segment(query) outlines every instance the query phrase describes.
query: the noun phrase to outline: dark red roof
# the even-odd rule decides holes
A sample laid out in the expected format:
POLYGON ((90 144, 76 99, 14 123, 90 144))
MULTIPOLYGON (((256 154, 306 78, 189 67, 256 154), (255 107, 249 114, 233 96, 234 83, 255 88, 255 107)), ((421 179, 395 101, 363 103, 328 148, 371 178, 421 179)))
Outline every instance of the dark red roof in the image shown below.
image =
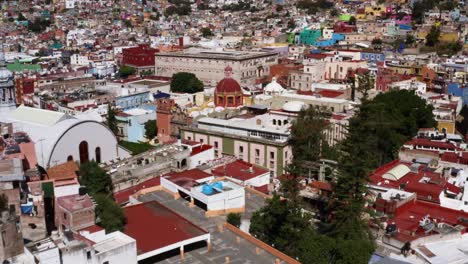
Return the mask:
POLYGON ((114 193, 114 198, 116 202, 120 204, 128 202, 129 196, 130 196, 143 189, 161 185, 160 184, 160 177, 158 176, 156 177, 148 180, 131 187, 114 193))
POLYGON ((140 255, 158 249, 189 239, 209 233, 163 205, 155 201, 150 202, 144 203, 126 207, 123 208, 127 220, 124 230, 125 234, 135 239, 137 244, 137 254, 140 255))
POLYGON ((212 170, 212 174, 219 176, 228 176, 239 180, 244 181, 269 173, 269 170, 256 166, 250 163, 246 162, 242 160, 237 160, 233 162, 213 169, 212 170))
POLYGON ((197 146, 192 148, 191 154, 189 155, 193 156, 203 152, 212 148, 214 148, 210 145, 208 145, 204 144, 204 145, 197 146))
POLYGON ((426 234, 423 228, 419 227, 419 222, 423 217, 428 216, 432 220, 437 220, 437 223, 445 223, 453 226, 458 225, 464 226, 466 231, 468 224, 459 220, 460 217, 468 219, 468 213, 443 207, 437 204, 417 200, 413 200, 397 208, 393 218, 387 221, 389 224, 394 223, 397 225, 398 233, 393 237, 401 241, 411 241, 424 236, 432 235, 432 233, 426 234))
POLYGON ((331 98, 335 98, 342 95, 343 93, 344 92, 336 91, 327 90, 323 90, 317 93, 319 94, 323 97, 331 98))
POLYGON ((409 167, 411 165, 397 160, 384 165, 375 171, 373 174, 369 176, 370 183, 375 186, 379 186, 387 188, 393 188, 398 189, 404 184, 404 190, 408 192, 413 192, 417 194, 417 198, 421 200, 426 200, 435 203, 439 203, 439 195, 446 189, 451 192, 457 194, 462 191, 460 188, 450 183, 439 173, 428 170, 425 166, 421 165, 418 169, 418 172, 409 172, 396 181, 383 178, 383 175, 395 167, 401 164, 405 165, 409 167))
POLYGON ((453 144, 449 142, 435 141, 429 139, 421 138, 416 138, 406 142, 405 145, 422 146, 427 147, 431 147, 442 148, 448 150, 462 150, 453 144))
POLYGON ((254 186, 253 188, 258 191, 266 194, 269 194, 268 185, 266 185, 268 184, 256 187, 254 186))
POLYGON ((215 92, 218 93, 242 93, 241 87, 237 81, 231 78, 224 78, 218 83, 215 92))
POLYGON ((87 227, 80 230, 79 231, 79 232, 84 231, 88 231, 86 232, 93 233, 98 232, 103 230, 105 229, 97 225, 93 225, 88 227, 87 227))
POLYGON ((199 169, 192 169, 184 171, 180 172, 174 173, 169 173, 164 176, 166 179, 176 184, 177 185, 190 190, 190 188, 197 184, 195 181, 201 179, 210 177, 211 175, 199 169))

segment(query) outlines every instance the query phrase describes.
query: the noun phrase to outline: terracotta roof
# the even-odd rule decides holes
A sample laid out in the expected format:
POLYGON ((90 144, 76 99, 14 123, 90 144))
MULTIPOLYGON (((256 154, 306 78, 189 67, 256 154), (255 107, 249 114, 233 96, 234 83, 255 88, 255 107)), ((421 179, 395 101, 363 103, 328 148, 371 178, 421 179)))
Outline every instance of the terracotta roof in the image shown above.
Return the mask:
POLYGON ((246 162, 242 160, 237 160, 233 162, 213 169, 212 170, 212 174, 219 176, 228 176, 239 180, 244 181, 269 173, 269 170, 256 166, 250 163, 246 162))
POLYGON ((158 202, 154 201, 123 208, 126 218, 127 223, 124 229, 125 234, 135 239, 137 243, 137 254, 139 255, 177 243, 186 240, 209 233, 158 202))
POLYGON ((57 165, 52 167, 47 170, 48 177, 49 179, 60 180, 69 180, 77 178, 77 171, 79 171, 79 168, 76 162, 72 161, 68 161, 68 162, 57 165))

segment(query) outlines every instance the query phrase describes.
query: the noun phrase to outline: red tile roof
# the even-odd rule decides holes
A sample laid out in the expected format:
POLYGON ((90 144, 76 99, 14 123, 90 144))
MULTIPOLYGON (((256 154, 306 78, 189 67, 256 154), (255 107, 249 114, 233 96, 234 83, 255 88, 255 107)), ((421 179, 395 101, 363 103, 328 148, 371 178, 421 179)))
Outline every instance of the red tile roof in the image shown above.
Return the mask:
POLYGON ((205 151, 214 148, 210 145, 208 145, 204 144, 204 145, 197 146, 192 148, 191 154, 189 155, 193 156, 196 155, 205 151))
POLYGON ((125 234, 135 239, 137 243, 137 254, 139 255, 192 238, 209 233, 173 211, 156 201, 153 201, 123 208, 127 222, 124 229, 125 234))
POLYGON ((134 194, 143 189, 161 185, 160 184, 160 177, 158 176, 151 179, 142 182, 136 185, 129 188, 118 191, 114 193, 114 198, 118 204, 120 204, 128 202, 130 196, 134 194))
POLYGON ((237 160, 233 162, 213 169, 212 170, 212 174, 219 176, 228 176, 239 180, 244 181, 269 173, 269 170, 256 166, 250 163, 246 162, 242 160, 237 160))
POLYGON ((432 235, 433 233, 425 234, 424 229, 419 226, 419 221, 424 217, 428 215, 431 220, 435 220, 439 223, 445 223, 453 226, 458 225, 464 226, 466 231, 468 224, 462 221, 459 221, 460 217, 468 219, 468 213, 458 211, 443 207, 437 204, 422 201, 414 200, 403 205, 397 208, 393 218, 386 222, 390 223, 388 224, 395 223, 399 231, 394 237, 402 242, 411 241, 424 236, 432 235))
POLYGON ((87 227, 80 230, 79 231, 79 232, 84 231, 91 233, 91 234, 97 232, 104 230, 105 229, 97 225, 93 225, 88 227, 87 227))
POLYGON ((168 180, 186 189, 189 189, 195 185, 197 185, 195 181, 201 179, 210 177, 211 175, 199 169, 190 169, 192 170, 181 171, 183 172, 172 173, 166 174, 164 177, 168 180))
POLYGON ((331 98, 335 98, 342 95, 343 93, 344 92, 336 91, 327 90, 323 90, 317 93, 319 94, 323 97, 331 98))
POLYGON ((399 189, 404 184, 404 190, 408 192, 413 192, 417 194, 417 198, 421 200, 426 200, 435 203, 439 203, 439 194, 446 189, 451 192, 457 194, 462 191, 460 188, 448 182, 440 173, 436 173, 427 169, 421 165, 418 170, 418 172, 409 172, 398 180, 391 180, 383 178, 383 175, 395 167, 401 164, 405 165, 409 167, 411 165, 397 160, 384 165, 376 170, 373 174, 369 176, 370 184, 376 186, 399 189))
POLYGON ((449 150, 462 150, 456 146, 452 143, 449 142, 435 141, 429 139, 421 138, 415 138, 411 140, 406 142, 405 145, 421 146, 428 147, 443 148, 449 150))
POLYGON ((268 185, 265 185, 256 187, 254 186, 253 188, 258 191, 266 194, 269 194, 268 185))

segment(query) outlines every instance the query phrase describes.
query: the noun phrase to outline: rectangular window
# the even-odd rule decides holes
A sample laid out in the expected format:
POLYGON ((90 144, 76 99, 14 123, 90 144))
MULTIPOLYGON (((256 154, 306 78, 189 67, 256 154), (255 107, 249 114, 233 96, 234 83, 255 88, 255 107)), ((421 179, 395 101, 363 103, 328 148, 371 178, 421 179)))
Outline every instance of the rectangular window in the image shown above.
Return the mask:
POLYGON ((87 251, 87 258, 88 260, 91 259, 91 252, 89 251, 87 251))
POLYGON ((67 214, 65 213, 64 212, 63 217, 66 221, 67 217, 67 214))
POLYGON ((273 156, 275 156, 273 151, 271 151, 270 154, 270 159, 274 159, 275 157, 273 156))
POLYGON ((200 143, 202 143, 203 145, 204 141, 203 139, 202 139, 200 139, 200 143))
POLYGON ((260 155, 260 150, 259 149, 255 149, 255 157, 259 157, 260 155))
POLYGON ((216 142, 218 141, 214 142, 214 147, 217 148, 218 148, 218 142, 216 142))
POLYGON ((244 150, 243 146, 239 146, 239 153, 243 153, 244 151, 244 150))

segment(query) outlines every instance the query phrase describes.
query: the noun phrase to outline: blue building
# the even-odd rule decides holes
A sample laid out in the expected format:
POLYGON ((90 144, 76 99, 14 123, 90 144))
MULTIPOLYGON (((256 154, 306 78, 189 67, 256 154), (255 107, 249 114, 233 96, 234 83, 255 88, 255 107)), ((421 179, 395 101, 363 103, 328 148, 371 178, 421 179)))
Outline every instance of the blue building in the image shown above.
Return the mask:
POLYGON ((447 87, 448 89, 448 94, 461 97, 462 99, 463 105, 464 105, 468 104, 468 87, 461 87, 461 85, 457 83, 449 83, 447 87))
POLYGON ((364 51, 362 51, 361 54, 361 58, 362 60, 366 60, 369 62, 373 63, 380 62, 385 60, 385 54, 380 52, 364 51))
POLYGON ((313 45, 317 47, 326 47, 333 46, 339 42, 340 41, 345 39, 345 37, 343 34, 337 33, 333 33, 331 39, 320 40, 316 41, 313 45))
POLYGON ((145 91, 143 92, 138 92, 121 95, 116 98, 116 106, 121 109, 126 110, 127 110, 139 107, 144 104, 146 104, 149 100, 149 91, 145 91))
POLYGON ((127 141, 136 143, 143 142, 147 140, 145 136, 145 122, 152 121, 156 122, 156 107, 153 105, 145 105, 139 108, 136 108, 121 112, 116 115, 118 130, 118 135, 119 139, 127 141))

